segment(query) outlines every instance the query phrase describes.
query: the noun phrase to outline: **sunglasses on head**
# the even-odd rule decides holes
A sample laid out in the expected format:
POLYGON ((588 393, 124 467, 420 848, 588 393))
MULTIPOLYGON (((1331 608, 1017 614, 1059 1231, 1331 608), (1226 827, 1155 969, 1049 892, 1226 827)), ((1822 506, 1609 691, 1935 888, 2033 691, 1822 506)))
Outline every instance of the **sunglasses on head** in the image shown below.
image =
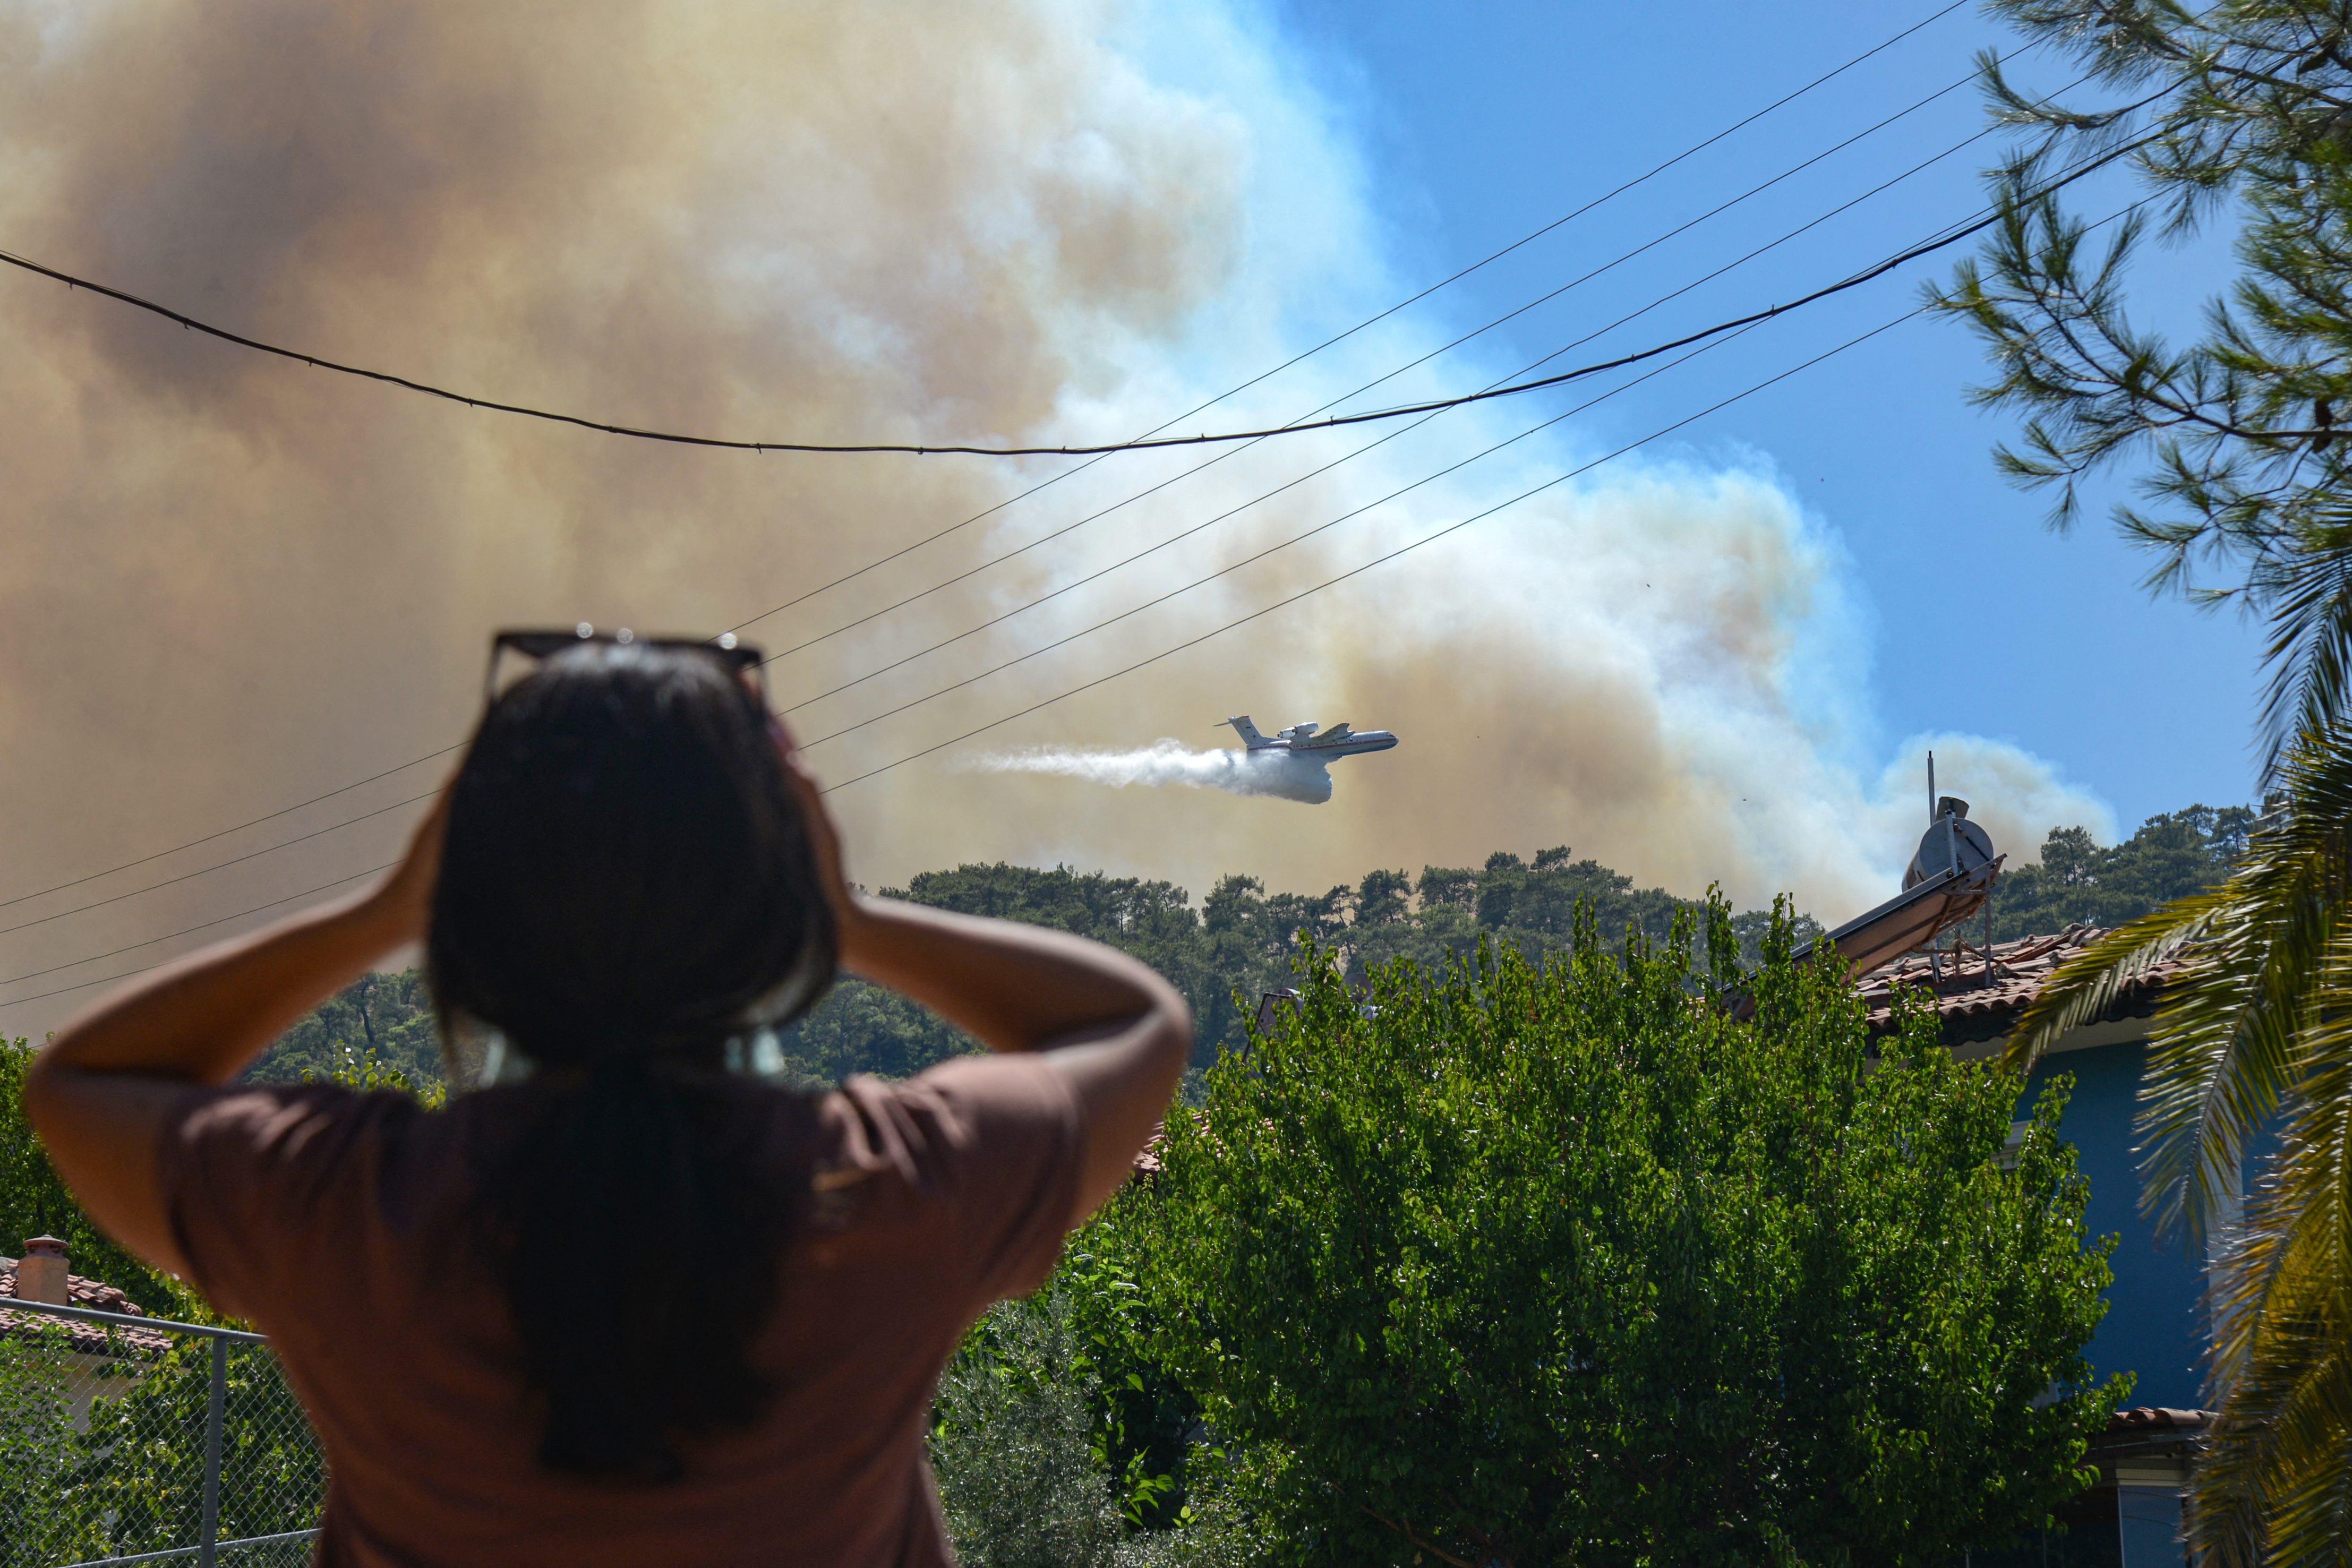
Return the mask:
POLYGON ((501 667, 512 654, 515 681, 539 664, 572 648, 596 643, 639 646, 693 653, 712 658, 739 680, 750 677, 749 683, 765 707, 767 699, 763 653, 758 647, 739 642, 731 631, 709 639, 642 636, 625 627, 604 633, 584 621, 569 629, 500 631, 493 635, 484 688, 486 702, 494 701, 503 689, 500 679, 501 667))

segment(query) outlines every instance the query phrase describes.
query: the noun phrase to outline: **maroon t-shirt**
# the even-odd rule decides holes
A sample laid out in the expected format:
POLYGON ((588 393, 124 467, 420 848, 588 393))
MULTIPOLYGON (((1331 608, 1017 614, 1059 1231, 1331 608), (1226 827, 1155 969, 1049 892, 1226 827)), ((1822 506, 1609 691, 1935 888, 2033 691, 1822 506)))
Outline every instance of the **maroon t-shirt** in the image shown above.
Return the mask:
MULTIPOLYGON (((688 1444, 684 1480, 657 1488, 551 1474, 534 1461, 541 1425, 520 1379, 518 1346, 499 1290, 467 1252, 475 1155, 509 1125, 530 1084, 487 1090, 428 1113, 404 1098, 317 1084, 192 1092, 164 1145, 161 1166, 174 1231, 196 1282, 220 1311, 249 1320, 271 1337, 323 1443, 331 1479, 319 1560, 331 1565, 486 1564, 584 1568, 599 1564, 932 1565, 951 1563, 922 1442, 937 1378, 964 1330, 991 1301, 1035 1288, 1053 1269, 1075 1202, 1082 1139, 1075 1100, 1062 1077, 1035 1056, 960 1058, 904 1083, 854 1079, 819 1106, 816 1168, 824 1201, 782 1260, 779 1301, 753 1357, 779 1391, 755 1429, 688 1444)), ((660 1238, 614 1237, 608 1289, 625 1293, 650 1270, 693 1270, 698 1260, 665 1253, 660 1238)), ((776 1108, 775 1166, 790 1169, 789 1117, 774 1090, 747 1082, 743 1093, 776 1108)))

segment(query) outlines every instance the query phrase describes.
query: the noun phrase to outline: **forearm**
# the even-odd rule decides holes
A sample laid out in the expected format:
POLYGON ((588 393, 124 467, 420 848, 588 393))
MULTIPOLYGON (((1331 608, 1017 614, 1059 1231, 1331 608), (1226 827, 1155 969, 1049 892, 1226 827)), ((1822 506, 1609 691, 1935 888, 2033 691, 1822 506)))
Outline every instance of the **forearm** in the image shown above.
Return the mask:
POLYGON ((1065 932, 949 912, 892 900, 858 898, 844 924, 842 962, 848 972, 910 997, 937 1011, 996 1051, 1028 1051, 1091 1031, 1117 1030, 1182 1004, 1153 971, 1122 953, 1065 932))
POLYGON ((371 890, 299 914, 252 935, 215 945, 169 964, 107 998, 67 1025, 42 1051, 34 1069, 37 1076, 61 1071, 137 1073, 195 1083, 226 1083, 310 1008, 346 985, 412 935, 407 924, 377 890, 371 890))

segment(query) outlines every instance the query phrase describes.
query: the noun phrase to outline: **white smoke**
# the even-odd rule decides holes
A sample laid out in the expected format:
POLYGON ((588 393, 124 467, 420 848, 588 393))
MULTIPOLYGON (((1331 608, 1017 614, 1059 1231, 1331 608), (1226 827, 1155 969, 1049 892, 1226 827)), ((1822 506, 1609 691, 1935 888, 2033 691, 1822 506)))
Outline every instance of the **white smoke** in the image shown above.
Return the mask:
POLYGON ((1334 789, 1327 760, 1284 752, 1224 749, 1195 750, 1172 738, 1162 737, 1147 747, 1124 751, 1047 747, 984 755, 967 764, 977 771, 1036 773, 1067 777, 1114 788, 1178 785, 1318 805, 1330 800, 1334 789))

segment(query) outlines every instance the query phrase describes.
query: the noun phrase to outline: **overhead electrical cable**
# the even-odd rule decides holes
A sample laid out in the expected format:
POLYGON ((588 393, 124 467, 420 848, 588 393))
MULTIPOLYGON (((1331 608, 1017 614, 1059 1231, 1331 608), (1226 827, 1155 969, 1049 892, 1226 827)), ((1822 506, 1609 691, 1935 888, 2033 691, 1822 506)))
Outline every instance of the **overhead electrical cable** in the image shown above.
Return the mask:
MULTIPOLYGON (((1682 359, 1672 361, 1493 444, 1376 498, 1101 621, 886 710, 801 743, 804 750, 826 743, 968 686, 1141 613, 1362 515, 1495 454, 1732 340, 1727 337, 1695 349, 1682 359)), ((782 717, 835 694, 827 692, 779 713, 782 717)))
POLYGON ((458 742, 393 768, 215 832, 64 883, 0 901, 0 909, 81 885, 225 837, 343 794, 460 749, 464 742, 458 742))
POLYGON ((820 792, 831 794, 976 737, 1154 664, 1249 623, 1508 508, 1761 391, 1920 315, 1924 306, 1907 313, 1630 444, 1364 563, 1109 674, 1068 689, 1004 716, 826 787, 820 792))
MULTIPOLYGON (((1244 503, 1087 576, 1066 585, 984 622, 897 661, 862 674, 786 710, 793 711, 872 678, 994 625, 1053 598, 1192 535, 1311 478, 1322 475, 1385 443, 1418 428, 1447 409, 1441 407, 1339 457, 1336 458, 1244 503)), ((1500 386, 1656 308, 1748 263, 1967 148, 1999 128, 1989 126, 1849 200, 1682 287, 1656 298, 1647 304, 1589 332, 1492 384, 1500 386)), ((984 560, 957 574, 770 654, 765 662, 771 664, 912 604, 1080 528, 1140 498, 1147 497, 1249 447, 1237 446, 1104 508, 984 560)), ((1524 306, 1381 378, 1387 380, 1460 344, 1573 287, 1647 250, 1682 229, 1678 229, 1623 254, 1528 306, 1524 306)), ((1691 221, 1700 222, 1787 176, 1786 172, 1691 221)), ((1326 409, 1338 405, 1380 382, 1376 381, 1322 405, 1326 409)))
MULTIPOLYGON (((2000 215, 1997 208, 1990 215, 1979 221, 1952 228, 1942 236, 1911 247, 1853 276, 1847 281, 1816 292, 1799 300, 1788 307, 1776 307, 1768 310, 1757 312, 1730 324, 1733 331, 1743 331, 1748 328, 1786 313, 1797 307, 1861 282, 1865 282, 1885 275, 1908 260, 1915 259, 1948 246, 1981 230, 1992 224, 2000 221, 2000 215)), ((346 823, 323 828, 290 840, 285 841, 283 844, 266 847, 217 863, 214 866, 204 868, 118 894, 69 909, 59 911, 10 926, 0 927, 0 936, 84 912, 90 909, 119 902, 145 892, 205 874, 209 872, 271 852, 274 849, 282 847, 329 832, 346 823)), ((1624 356, 1601 365, 1571 371, 1538 382, 1520 382, 1500 390, 1528 390, 1543 385, 1559 384, 1586 377, 1599 370, 1619 368, 1644 361, 1677 347, 1685 347, 1720 336, 1726 329, 1720 326, 1687 335, 1669 344, 1624 356)), ((2037 196, 2056 191, 2102 168, 2144 145, 2146 138, 2108 150, 2086 159, 2073 168, 2045 183, 2036 193, 2037 196)), ((1479 401, 1496 394, 1493 392, 1480 392, 1463 397, 1438 401, 1411 407, 1401 412, 1431 414, 1479 401)), ((1298 425, 1285 428, 1297 430, 1328 428, 1331 425, 1360 423, 1375 416, 1370 415, 1355 415, 1311 425, 1298 425)), ((430 797, 429 791, 349 820, 349 821, 358 821, 430 797)), ((1558 422, 1555 418, 1535 428, 1540 428, 1558 422)), ((387 771, 395 773, 401 769, 395 768, 387 771)), ((147 859, 161 858, 159 854, 147 859)), ((23 897, 37 896, 37 894, 29 894, 23 897)), ((831 739, 832 735, 821 738, 831 739)), ((23 902, 22 897, 13 902, 23 902)), ((893 713, 904 710, 893 709, 893 713)), ((819 743, 813 740, 812 745, 819 743)), ((1899 179, 1906 176, 1895 176, 1899 179)))
MULTIPOLYGON (((1023 710, 1020 713, 1007 716, 1003 718, 981 727, 979 728, 967 732, 961 736, 898 759, 880 768, 869 770, 842 782, 828 786, 821 792, 828 794, 855 783, 858 783, 892 768, 930 754, 950 745, 958 744, 961 741, 982 733, 1022 716, 1025 716, 1028 714, 1051 705, 1069 696, 1077 695, 1086 690, 1091 689, 1093 686, 1104 684, 1107 682, 1147 665, 1171 655, 1175 653, 1205 641, 1223 632, 1246 623, 1286 604, 1370 569, 1369 568, 1374 565, 1380 564, 1381 560, 1392 559, 1395 555, 1404 553, 1404 551, 1458 529, 1461 527, 1466 526, 1469 522, 1479 520, 1480 518, 1492 515, 1495 511, 1499 511, 1505 507, 1551 487, 1586 470, 1599 463, 1608 461, 1610 457, 1613 457, 1618 455, 1622 455, 1625 452, 1634 448, 1631 445, 1618 450, 1619 451, 1609 455, 1609 457, 1598 459, 1593 463, 1570 472, 1547 482, 1545 484, 1487 510, 1486 512, 1476 514, 1475 516, 1469 517, 1451 526, 1449 528, 1440 530, 1439 532, 1427 537, 1422 540, 1415 541, 1414 545, 1411 545, 1247 616, 1245 616, 1228 623, 1178 646, 1162 652, 1156 655, 1126 667, 1125 669, 1113 673, 1111 674, 1101 677, 1084 685, 1068 690, 1045 701, 1034 705, 1023 710)), ((95 986, 101 985, 124 978, 128 978, 136 975, 151 971, 152 969, 162 967, 162 962, 169 962, 170 960, 163 960, 162 962, 151 965, 145 965, 109 976, 20 998, 12 998, 0 1002, 0 1009, 47 998, 95 986)), ((1863 340, 1862 339, 1856 339, 1840 347, 1840 349, 1832 350, 1806 362, 1806 365, 1799 366, 1790 371, 1785 371, 1770 380, 1758 384, 1742 392, 1714 405, 1708 409, 1693 415, 1675 424, 1663 429, 1653 434, 1651 436, 1644 438, 1645 441, 1654 440, 1681 426, 1682 424, 1685 424, 1705 416, 1706 413, 1714 412, 1714 411, 1749 394, 1780 380, 1786 379, 1786 377, 1811 364, 1819 362, 1822 360, 1830 357, 1839 351, 1843 351, 1843 349, 1853 346, 1853 343, 1863 340)), ((113 953, 98 954, 67 964, 53 967, 49 969, 33 972, 17 977, 19 979, 33 977, 34 975, 56 972, 58 969, 69 968, 87 962, 93 962, 104 956, 115 956, 115 954, 119 954, 121 952, 134 950, 136 946, 151 945, 150 943, 141 943, 141 944, 134 944, 131 947, 124 947, 114 950, 113 953)), ((273 902, 248 909, 228 916, 223 916, 220 919, 205 923, 206 925, 224 923, 225 921, 238 918, 240 915, 257 913, 266 908, 275 907, 278 904, 290 902, 294 898, 306 896, 304 894, 290 894, 288 898, 280 899, 273 902)), ((326 887, 340 885, 341 883, 355 880, 359 877, 373 873, 365 872, 339 880, 336 883, 322 884, 320 888, 312 889, 311 892, 323 891, 326 887)), ((821 744, 823 740, 828 740, 848 732, 846 730, 835 732, 821 738, 819 740, 807 742, 806 745, 814 746, 815 744, 821 744)), ((1649 377, 1663 373, 1664 370, 1672 368, 1671 366, 1662 367, 1649 372, 1644 377, 1639 379, 1647 380, 1649 377)), ((188 932, 204 928, 203 926, 194 926, 172 935, 186 935, 188 932)), ((1875 336, 1877 331, 1883 331, 1886 329, 1884 326, 1871 333, 1863 336, 1875 336)), ((168 937, 154 938, 153 941, 168 940, 168 937)), ((1041 649, 1034 652, 1044 653, 1049 649, 1041 649)), ((863 727, 863 725, 853 726, 852 728, 863 727)), ((0 981, 0 984, 15 983, 9 981, 0 981)), ((1705 352, 1705 349, 1695 350, 1696 352, 1705 352)), ((387 807, 383 810, 388 810, 395 808, 387 807)), ((877 716, 877 718, 888 716, 887 715, 877 716)), ((1099 627, 1089 629, 1090 631, 1100 629, 1099 627)), ((414 802, 400 802, 399 804, 414 803, 414 802)), ((83 907, 96 907, 96 905, 88 905, 83 907)), ((14 927, 9 929, 21 929, 22 927, 14 927)), ((374 869, 383 870, 384 867, 379 867, 374 869)), ((1335 519, 1335 522, 1344 520, 1342 519, 1335 519)), ((866 723, 875 722, 875 720, 869 720, 866 723)), ((1633 445, 1643 444, 1636 442, 1633 445)), ((1891 326, 1897 323, 1889 323, 1888 326, 1891 326)), ((1076 635, 1084 635, 1085 633, 1078 633, 1076 635)), ((984 672, 983 674, 993 672, 984 672)), ((1599 399, 1592 400, 1594 402, 1600 401, 1599 399)), ((1058 643, 1050 646, 1058 646, 1058 643)), ((1381 503, 1373 503, 1373 505, 1377 505, 1381 503)), ((333 830, 321 830, 322 831, 333 830)), ((1916 311, 1912 312, 1912 314, 1916 314, 1916 311)), ((1247 563, 1236 563, 1236 565, 1247 563)), ((1027 657, 1032 655, 1024 655, 1024 657, 1027 657)), ((358 821, 360 819, 353 819, 353 821, 358 821)), ((296 841, 289 841, 289 842, 296 841)), ((190 874, 201 874, 201 873, 190 873, 190 874)), ((1567 417, 1567 415, 1562 415, 1561 417, 1567 417)), ((1331 526, 1331 525, 1325 525, 1326 527, 1331 526)), ((1270 552, 1261 552, 1261 553, 1270 553, 1270 552)), ((37 924, 37 923, 28 923, 28 924, 37 924)), ((1295 542, 1295 541, 1286 541, 1286 542, 1295 542)), ((1064 641, 1067 641, 1068 639, 1065 639, 1064 641)))
MULTIPOLYGON (((102 953, 1 979, 0 987, 13 985, 167 941, 306 897, 392 869, 400 862, 396 861, 365 869, 230 915, 219 916, 182 929, 102 953)), ((28 997, 0 1002, 0 1007, 13 1005, 13 1001, 37 999, 28 997)), ((42 996, 58 994, 53 991, 42 996)))
MULTIPOLYGON (((702 436, 629 426, 459 392, 389 372, 364 368, 236 333, 162 304, 6 251, 0 251, 0 262, 128 305, 241 348, 466 405, 636 439, 708 448, 839 455, 868 454, 1010 455, 1099 455, 1170 444, 1140 441, 1094 446, 1016 448, 945 444, 923 445, 887 443, 829 444, 745 440, 702 436)), ((1632 180, 1414 296, 1243 385, 1242 390, 1454 282, 1671 167, 1828 81, 1967 4, 1967 0, 1953 2, 1849 61, 1632 180)))
MULTIPOLYGON (((1922 306, 1653 433, 1643 438, 1556 476, 1507 499, 1269 604, 1147 657, 967 731, 824 788, 821 793, 833 793, 984 734, 1212 640, 1450 535, 1735 403, 1917 317, 1926 309, 1922 306)), ((162 966, 158 964, 143 966, 98 979, 1 1003, 0 1009, 130 977, 162 966)), ((2156 198, 2150 195, 2133 203, 2086 228, 2088 233, 2129 214, 2156 198)), ((299 894, 239 913, 251 914, 308 894, 299 894)), ((309 891, 317 892, 373 873, 362 873, 309 891)), ((79 962, 90 962, 108 955, 97 955, 79 962)))
MULTIPOLYGON (((1964 240, 2000 220, 1996 217, 1888 260, 1877 267, 1845 277, 1784 304, 1777 304, 1706 327, 1686 336, 1628 355, 1531 381, 1456 396, 1326 418, 1320 421, 1184 436, 1160 436, 1091 445, 989 446, 961 444, 923 445, 892 443, 829 444, 739 440, 658 433, 583 420, 478 399, 456 398, 477 406, 560 420, 611 434, 698 446, 764 452, 835 455, 897 454, 919 455, 1049 456, 1093 455, 1244 442, 1396 418, 1537 392, 1653 358, 1700 340, 1799 309, 1874 279, 1883 273, 1964 240)), ((62 279, 65 276, 0 251, 0 260, 62 279)), ((116 292, 74 279, 79 284, 110 294, 116 292)))
MULTIPOLYGON (((1136 439, 1148 437, 1235 396, 1455 283, 1643 183, 1810 92, 1965 5, 1968 0, 1955 2, 1719 131, 1578 207, 1410 297, 1189 410, 1170 418, 1136 439)), ((1095 453, 1090 461, 1066 469, 978 514, 926 537, 728 628, 737 632, 818 595, 994 514, 1054 484, 1093 466, 1095 463, 1133 444, 1128 443, 1095 453)), ((1181 478, 1200 471, 1198 467, 1173 477, 1181 478)), ((2037 41, 2021 53, 2040 47, 2037 41)))
POLYGON ((0 935, 6 935, 104 906, 215 872, 340 830, 404 807, 435 798, 437 789, 402 800, 346 820, 214 864, 79 906, 0 928, 0 935))
MULTIPOLYGON (((1213 639, 1448 536, 1733 404, 1923 314, 1927 308, 1922 305, 1816 356, 1590 462, 1580 465, 1506 500, 1251 612, 1129 664, 958 735, 824 788, 820 792, 830 794, 977 737, 1213 639)), ((2153 195, 2133 203, 2085 230, 2103 227, 2156 199, 2153 195)))
MULTIPOLYGON (((1804 96, 1962 7, 1969 0, 1954 0, 1940 9, 1700 141, 1413 295, 1145 433, 1148 436, 1240 393, 1431 296, 1633 189, 1804 96)), ((0 901, 0 908, 56 893, 165 857, 289 813, 460 748, 460 741, 383 772, 205 836, 67 882, 0 901)), ((1066 469, 982 511, 729 628, 737 632, 994 514, 1094 464, 1090 462, 1066 469)), ((163 308, 0 251, 0 259, 74 287, 89 287, 149 310, 163 308)), ((168 319, 245 346, 316 364, 316 358, 247 340, 164 310, 168 319)))

